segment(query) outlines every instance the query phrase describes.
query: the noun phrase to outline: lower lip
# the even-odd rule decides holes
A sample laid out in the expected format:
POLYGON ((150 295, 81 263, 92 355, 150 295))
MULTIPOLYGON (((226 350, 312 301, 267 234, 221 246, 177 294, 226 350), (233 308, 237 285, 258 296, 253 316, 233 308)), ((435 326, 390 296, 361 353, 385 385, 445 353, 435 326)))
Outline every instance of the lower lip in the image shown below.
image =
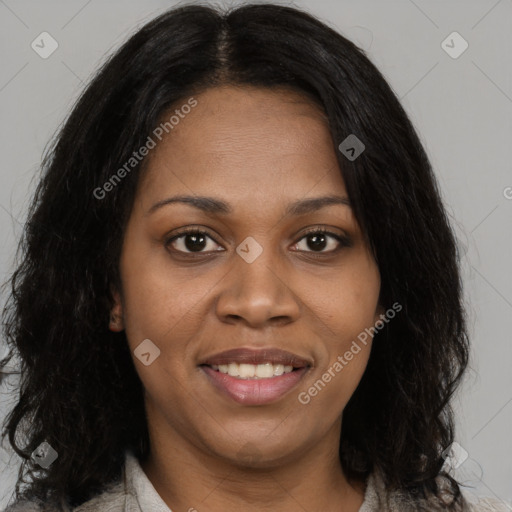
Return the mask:
POLYGON ((208 366, 200 366, 212 383, 217 389, 237 402, 244 405, 261 405, 270 403, 276 401, 296 386, 306 372, 308 368, 304 367, 282 375, 269 378, 259 379, 240 379, 217 371, 208 366))

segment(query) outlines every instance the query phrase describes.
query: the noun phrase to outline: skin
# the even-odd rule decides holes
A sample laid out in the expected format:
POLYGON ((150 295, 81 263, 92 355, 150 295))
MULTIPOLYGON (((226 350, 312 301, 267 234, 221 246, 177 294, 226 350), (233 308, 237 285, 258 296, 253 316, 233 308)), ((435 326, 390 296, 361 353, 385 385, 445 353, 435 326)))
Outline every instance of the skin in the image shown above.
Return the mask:
POLYGON ((347 482, 338 457, 342 413, 367 367, 372 340, 305 406, 298 401, 298 394, 309 389, 349 348, 360 332, 376 323, 383 311, 379 305, 380 273, 349 206, 335 204, 301 216, 284 216, 286 205, 297 200, 334 194, 348 197, 324 113, 307 98, 284 89, 221 86, 194 96, 199 103, 150 153, 125 233, 120 263, 122 290, 116 290, 110 329, 125 330, 132 353, 143 340, 150 339, 162 353, 147 367, 134 355, 134 363, 144 386, 151 450, 142 467, 160 496, 173 511, 206 510, 213 512, 229 510, 334 511, 356 512, 363 502, 365 482, 347 482), (273 403, 256 406, 242 405, 219 393, 197 365, 207 357, 233 347, 279 347, 312 361, 312 366, 297 387, 273 403), (230 204, 232 214, 208 214, 184 203, 172 203, 147 214, 153 204, 176 194, 213 196, 230 204), (190 235, 166 245, 166 241, 182 227, 196 227, 209 232, 199 258, 190 257, 190 235), (345 247, 328 235, 319 249, 303 231, 314 226, 351 238, 352 247, 345 247), (250 235, 264 250, 251 264, 238 255, 235 249, 250 235))

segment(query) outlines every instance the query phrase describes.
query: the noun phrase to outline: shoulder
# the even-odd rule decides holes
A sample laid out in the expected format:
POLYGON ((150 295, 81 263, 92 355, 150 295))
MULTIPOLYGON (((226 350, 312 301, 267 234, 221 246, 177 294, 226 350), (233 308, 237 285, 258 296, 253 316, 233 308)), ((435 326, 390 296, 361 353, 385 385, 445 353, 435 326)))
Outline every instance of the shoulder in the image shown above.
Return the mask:
MULTIPOLYGON (((379 471, 375 471, 369 475, 367 482, 367 486, 365 494, 365 500, 359 512, 373 512, 377 511, 381 512, 386 511, 395 512, 417 510, 428 510, 432 512, 437 511, 445 510, 445 506, 441 505, 437 499, 435 500, 414 498, 410 495, 401 491, 396 491, 390 492, 386 489, 382 475, 379 471)), ((512 504, 495 498, 487 497, 478 497, 472 494, 467 494, 462 487, 461 491, 465 501, 464 512, 512 512, 512 504)), ((438 477, 438 482, 442 490, 445 484, 444 478, 438 477)))
POLYGON ((125 455, 125 461, 121 477, 106 485, 100 493, 94 496, 89 500, 76 507, 51 507, 44 503, 32 501, 17 501, 2 512, 122 512, 141 512, 141 499, 147 506, 148 510, 167 510, 158 501, 159 497, 154 490, 141 469, 137 459, 130 450, 125 455), (152 507, 156 503, 160 507, 152 507))
POLYGON ((130 512, 139 510, 132 501, 132 496, 126 494, 122 481, 111 486, 100 494, 80 505, 76 507, 50 507, 41 502, 29 501, 20 501, 13 504, 2 512, 99 512, 130 512))
POLYGON ((36 502, 26 501, 19 501, 5 508, 3 512, 39 512, 43 511, 43 505, 36 502))
POLYGON ((97 496, 77 507, 72 510, 72 512, 95 512, 99 511, 106 512, 130 512, 139 510, 136 506, 132 495, 126 493, 123 483, 119 483, 110 489, 103 492, 97 496))
POLYGON ((7 507, 3 512, 63 512, 56 507, 50 507, 39 501, 34 501, 22 500, 14 503, 7 507))
POLYGON ((469 505, 468 512, 510 512, 512 509, 512 502, 508 503, 504 501, 489 497, 485 497, 473 498, 471 500, 466 497, 469 505))

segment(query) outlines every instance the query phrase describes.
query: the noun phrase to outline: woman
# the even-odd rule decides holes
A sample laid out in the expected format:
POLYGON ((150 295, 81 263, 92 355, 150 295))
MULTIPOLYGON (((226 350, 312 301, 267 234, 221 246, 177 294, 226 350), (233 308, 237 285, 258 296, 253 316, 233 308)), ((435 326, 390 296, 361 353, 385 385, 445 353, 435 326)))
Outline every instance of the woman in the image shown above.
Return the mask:
POLYGON ((20 478, 13 510, 129 510, 248 511, 499 510, 499 503, 470 505, 444 464, 455 436, 450 401, 467 365, 468 345, 455 242, 428 159, 407 116, 381 74, 355 45, 307 13, 290 7, 262 4, 242 6, 225 13, 203 6, 184 6, 168 11, 143 27, 104 65, 78 101, 44 161, 44 172, 31 208, 22 243, 23 259, 12 280, 12 294, 4 325, 11 349, 20 353, 23 376, 20 399, 6 422, 5 432, 31 480, 22 492, 20 478), (27 437, 23 444, 15 437, 19 431, 27 437))

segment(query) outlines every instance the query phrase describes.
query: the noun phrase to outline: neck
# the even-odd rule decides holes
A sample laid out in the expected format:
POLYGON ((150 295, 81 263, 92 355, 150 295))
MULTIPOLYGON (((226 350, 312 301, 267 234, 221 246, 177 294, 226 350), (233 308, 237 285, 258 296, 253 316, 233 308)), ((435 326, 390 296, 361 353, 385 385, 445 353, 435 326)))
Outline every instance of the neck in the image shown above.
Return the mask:
POLYGON ((231 509, 258 512, 262 510, 279 510, 283 512, 295 512, 299 510, 321 510, 325 512, 358 512, 364 499, 365 482, 350 482, 346 479, 338 457, 340 421, 322 441, 283 462, 256 467, 248 467, 240 462, 232 461, 207 452, 168 431, 163 435, 158 435, 158 430, 150 433, 151 443, 150 455, 140 465, 158 493, 171 510, 207 510, 211 512, 224 512, 231 509))

